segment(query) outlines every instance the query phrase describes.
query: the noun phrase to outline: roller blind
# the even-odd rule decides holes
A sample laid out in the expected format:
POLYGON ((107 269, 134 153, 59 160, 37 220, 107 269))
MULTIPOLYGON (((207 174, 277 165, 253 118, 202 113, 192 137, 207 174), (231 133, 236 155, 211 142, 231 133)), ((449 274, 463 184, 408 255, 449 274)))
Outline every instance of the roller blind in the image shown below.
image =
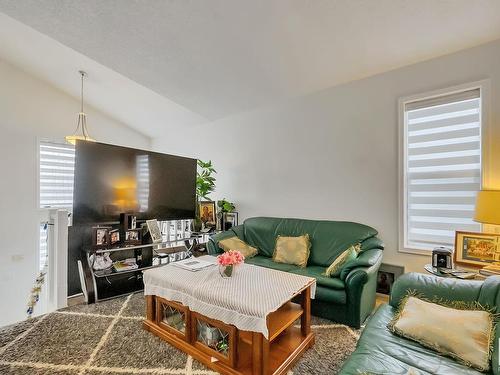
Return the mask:
POLYGON ((75 160, 75 149, 73 145, 47 142, 43 141, 39 146, 39 196, 40 208, 61 208, 68 209, 71 213, 73 202, 73 184, 75 160))
POLYGON ((455 230, 480 231, 480 225, 472 220, 474 214, 476 193, 481 189, 481 99, 479 89, 408 103, 405 104, 405 161, 406 194, 405 221, 405 247, 429 250, 437 246, 454 246, 455 230))

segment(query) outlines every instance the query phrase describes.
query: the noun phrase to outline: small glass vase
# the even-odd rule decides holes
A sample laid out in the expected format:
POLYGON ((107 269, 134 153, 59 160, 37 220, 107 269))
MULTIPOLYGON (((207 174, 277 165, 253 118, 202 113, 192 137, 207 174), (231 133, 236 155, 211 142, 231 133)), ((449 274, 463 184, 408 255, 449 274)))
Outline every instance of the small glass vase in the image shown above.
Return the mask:
POLYGON ((219 272, 222 278, 231 278, 234 273, 236 266, 237 265, 229 265, 225 266, 223 265, 219 265, 219 272))

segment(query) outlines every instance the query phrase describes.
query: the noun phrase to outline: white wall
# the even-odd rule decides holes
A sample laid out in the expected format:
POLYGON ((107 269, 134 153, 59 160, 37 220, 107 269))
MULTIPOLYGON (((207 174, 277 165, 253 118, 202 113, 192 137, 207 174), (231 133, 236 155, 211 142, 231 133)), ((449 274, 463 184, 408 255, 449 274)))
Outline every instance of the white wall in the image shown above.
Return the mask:
MULTIPOLYGON (((72 134, 76 126, 76 120, 80 102, 70 96, 0 60, 0 243, 0 326, 24 319, 27 300, 37 272, 38 261, 37 256, 39 236, 37 198, 37 137, 56 140, 63 139, 65 135, 72 134)), ((147 149, 150 149, 150 139, 90 108, 86 108, 88 115, 88 124, 91 135, 99 141, 147 149)))
POLYGON ((153 148, 160 151, 213 160, 218 173, 216 198, 226 197, 235 201, 242 218, 258 215, 266 215, 358 221, 375 227, 386 244, 384 263, 405 265, 407 271, 423 271, 423 265, 429 261, 430 257, 398 253, 398 98, 483 79, 491 79, 491 142, 484 145, 492 155, 492 187, 500 188, 500 59, 500 40, 489 44, 325 90, 290 101, 281 105, 234 116, 153 141, 153 148))

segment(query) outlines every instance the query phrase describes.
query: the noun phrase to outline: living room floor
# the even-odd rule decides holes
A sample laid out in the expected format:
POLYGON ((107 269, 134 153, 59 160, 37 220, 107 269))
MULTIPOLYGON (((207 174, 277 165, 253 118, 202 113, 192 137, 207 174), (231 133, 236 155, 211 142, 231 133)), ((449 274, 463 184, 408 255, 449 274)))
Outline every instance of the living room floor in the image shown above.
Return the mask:
MULTIPOLYGON (((90 305, 78 304, 62 310, 0 329, 0 374, 73 375, 138 374, 215 374, 196 360, 142 329, 145 309, 145 300, 142 292, 90 305)), ((290 373, 297 374, 335 374, 354 349, 360 332, 352 328, 319 318, 313 317, 312 328, 316 335, 316 343, 299 361, 290 373)))

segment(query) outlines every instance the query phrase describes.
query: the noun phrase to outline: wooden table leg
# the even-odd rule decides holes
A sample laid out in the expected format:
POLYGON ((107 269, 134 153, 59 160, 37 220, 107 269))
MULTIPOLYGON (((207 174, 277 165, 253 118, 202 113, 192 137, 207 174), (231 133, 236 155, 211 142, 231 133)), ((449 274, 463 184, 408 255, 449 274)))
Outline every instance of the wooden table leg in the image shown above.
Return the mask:
POLYGON ((303 336, 307 336, 311 331, 311 290, 309 285, 302 293, 301 304, 303 311, 301 318, 301 332, 303 336))
POLYGON ((261 333, 254 332, 252 336, 252 375, 269 375, 269 340, 264 337, 261 333))
POLYGON ((146 298, 146 316, 147 320, 154 322, 155 322, 156 309, 155 302, 155 297, 151 295, 147 295, 146 298))
POLYGON ((262 374, 264 375, 268 375, 269 373, 269 356, 270 344, 268 339, 266 339, 261 333, 262 339, 262 374))
POLYGON ((262 338, 263 338, 262 334, 253 331, 252 338, 252 375, 262 375, 262 343, 263 345, 262 338))

